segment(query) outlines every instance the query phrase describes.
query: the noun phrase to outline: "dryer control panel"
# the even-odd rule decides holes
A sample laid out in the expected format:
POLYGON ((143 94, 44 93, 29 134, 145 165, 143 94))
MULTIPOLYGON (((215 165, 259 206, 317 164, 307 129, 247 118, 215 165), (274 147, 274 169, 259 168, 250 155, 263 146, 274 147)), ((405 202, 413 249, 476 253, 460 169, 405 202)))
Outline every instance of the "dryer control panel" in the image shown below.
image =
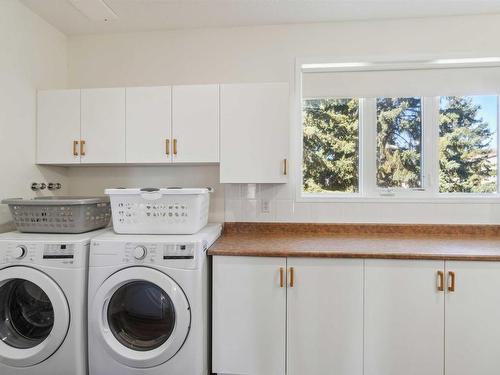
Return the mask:
POLYGON ((130 242, 125 244, 123 260, 126 263, 138 264, 145 263, 168 266, 179 268, 184 268, 191 269, 196 267, 196 252, 201 243, 188 242, 182 243, 153 243, 155 242, 140 243, 130 242))
POLYGON ((90 260, 90 266, 95 265, 94 263, 97 259, 100 265, 106 265, 127 264, 132 265, 145 264, 178 268, 193 269, 197 267, 197 262, 199 257, 199 253, 203 253, 207 246, 202 242, 181 242, 177 243, 165 242, 161 243, 153 242, 128 242, 120 245, 114 244, 104 241, 94 240, 92 244, 92 248, 90 260))
POLYGON ((221 224, 209 224, 196 234, 188 235, 144 235, 118 234, 110 231, 92 239, 89 263, 89 267, 120 266, 133 266, 137 265, 162 267, 192 270, 202 267, 206 259, 206 251, 220 236, 222 228, 221 224))

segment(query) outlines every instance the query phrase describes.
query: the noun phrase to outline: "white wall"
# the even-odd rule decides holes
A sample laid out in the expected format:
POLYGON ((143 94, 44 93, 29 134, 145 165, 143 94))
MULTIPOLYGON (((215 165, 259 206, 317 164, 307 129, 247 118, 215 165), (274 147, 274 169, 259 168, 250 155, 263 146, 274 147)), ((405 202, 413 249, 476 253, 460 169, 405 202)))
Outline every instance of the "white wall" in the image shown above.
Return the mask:
MULTIPOLYGON (((295 57, 332 57, 358 59, 374 58, 391 60, 405 58, 500 56, 500 15, 385 21, 233 28, 188 30, 125 34, 79 36, 69 38, 69 83, 71 87, 95 87, 230 82, 290 81, 293 87, 293 73, 295 57)), ((403 222, 500 223, 500 207, 489 204, 442 204, 295 203, 293 183, 283 186, 227 186, 225 206, 226 220, 264 220, 342 222, 403 222), (270 214, 259 214, 262 197, 271 201, 270 214)), ((157 174, 169 176, 169 180, 185 186, 189 181, 189 170, 177 169, 186 167, 158 167, 153 170, 127 167, 116 169, 106 168, 70 169, 71 192, 83 192, 114 185, 116 172, 129 185, 145 186, 159 181, 157 174), (87 182, 83 176, 101 176, 87 182)), ((199 167, 206 185, 217 178, 217 169, 212 167, 199 167)), ((222 212, 211 212, 218 218, 222 212)), ((220 188, 217 199, 222 199, 220 188)))
POLYGON ((219 179, 218 166, 171 166, 167 167, 157 166, 141 166, 131 167, 122 166, 118 167, 79 167, 69 168, 68 176, 70 193, 76 195, 102 195, 105 188, 122 187, 163 187, 172 186, 195 187, 211 187, 215 189, 215 192, 211 198, 210 205, 210 220, 215 221, 224 221, 224 195, 222 187, 219 183, 219 179))
MULTIPOLYGON (((1 48, 0 67, 0 199, 12 197, 31 197, 36 195, 29 189, 31 182, 59 182, 66 186, 67 182, 65 168, 44 168, 35 166, 36 108, 36 88, 61 88, 67 85, 67 37, 61 33, 23 6, 16 0, 1 0, 0 5, 0 44, 1 48)), ((0 232, 10 229, 12 220, 6 205, 0 205, 0 232)))

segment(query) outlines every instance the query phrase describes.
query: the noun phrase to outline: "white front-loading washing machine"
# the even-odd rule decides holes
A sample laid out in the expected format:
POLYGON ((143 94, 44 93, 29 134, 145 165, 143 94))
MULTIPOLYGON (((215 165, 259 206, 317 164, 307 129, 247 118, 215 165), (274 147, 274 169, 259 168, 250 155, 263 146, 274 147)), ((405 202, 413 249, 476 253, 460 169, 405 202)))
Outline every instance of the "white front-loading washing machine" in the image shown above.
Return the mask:
POLYGON ((92 239, 89 268, 89 369, 91 375, 208 375, 209 328, 208 321, 209 310, 208 305, 209 281, 206 251, 220 235, 222 226, 218 224, 210 224, 195 235, 122 235, 107 233, 92 239))
POLYGON ((0 375, 87 375, 86 317, 88 257, 91 237, 103 233, 106 229, 82 234, 34 234, 14 232, 0 234, 0 375))

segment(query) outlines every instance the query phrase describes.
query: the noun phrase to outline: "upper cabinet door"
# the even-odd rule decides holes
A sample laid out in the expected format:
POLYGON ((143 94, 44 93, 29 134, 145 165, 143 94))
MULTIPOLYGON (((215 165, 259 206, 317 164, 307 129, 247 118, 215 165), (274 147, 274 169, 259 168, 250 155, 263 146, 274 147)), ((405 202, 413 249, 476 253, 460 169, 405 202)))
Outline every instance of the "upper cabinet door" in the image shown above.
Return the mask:
POLYGON ((173 86, 173 128, 172 126, 173 158, 173 162, 219 162, 219 85, 196 85, 192 86, 173 86))
POLYGON ((81 159, 82 163, 125 163, 125 88, 108 88, 106 89, 85 89, 81 91, 81 136, 82 148, 81 159))
POLYGON ((42 164, 76 164, 80 163, 79 149, 80 133, 80 90, 49 90, 38 92, 37 135, 37 163, 42 164))
POLYGON ((500 284, 500 262, 491 262, 451 261, 446 263, 447 275, 445 329, 446 335, 445 351, 446 365, 446 375, 497 375, 500 370, 499 344, 500 340, 500 300, 499 296, 500 284), (455 278, 453 283, 453 273, 455 278))
POLYGON ((374 260, 365 260, 365 354, 364 375, 442 375, 444 370, 444 293, 438 289, 439 281, 438 272, 444 272, 444 261, 374 260))
POLYGON ((287 375, 323 375, 327 374, 344 375, 363 375, 363 259, 336 259, 288 258, 287 263, 289 271, 287 298, 287 342, 287 375), (293 271, 293 287, 290 279, 293 271))
POLYGON ((285 359, 286 293, 285 276, 286 258, 281 258, 222 256, 215 256, 213 260, 213 319, 212 372, 222 374, 273 375, 285 375, 285 359))
POLYGON ((126 157, 127 163, 171 163, 171 87, 139 87, 126 89, 126 157))
POLYGON ((287 83, 269 83, 267 84, 235 84, 221 85, 221 141, 220 164, 220 178, 222 183, 287 183, 287 163, 289 147, 289 87, 287 83))

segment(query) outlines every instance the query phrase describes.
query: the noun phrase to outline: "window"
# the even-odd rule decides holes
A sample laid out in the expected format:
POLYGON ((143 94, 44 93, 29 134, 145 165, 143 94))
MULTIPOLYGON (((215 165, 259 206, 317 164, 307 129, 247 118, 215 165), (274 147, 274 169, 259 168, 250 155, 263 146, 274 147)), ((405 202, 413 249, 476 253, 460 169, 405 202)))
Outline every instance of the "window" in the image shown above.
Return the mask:
POLYGON ((377 186, 384 188, 420 188, 422 184, 422 154, 421 150, 422 138, 422 106, 420 97, 408 97, 406 98, 378 98, 376 103, 377 109, 377 186))
POLYGON ((500 58, 496 65, 486 66, 474 64, 456 66, 455 60, 444 63, 438 60, 421 63, 314 63, 298 65, 298 76, 302 79, 299 98, 301 122, 300 135, 302 164, 298 180, 297 194, 306 200, 353 199, 449 199, 471 199, 500 198, 498 183, 498 144, 500 77, 500 58))
POLYGON ((342 192, 353 193, 359 191, 359 100, 355 98, 325 98, 323 99, 307 99, 303 101, 303 191, 310 193, 321 193, 342 192))
POLYGON ((490 193, 497 192, 497 139, 498 117, 498 100, 496 96, 446 96, 440 98, 439 119, 439 191, 443 193, 490 193))

